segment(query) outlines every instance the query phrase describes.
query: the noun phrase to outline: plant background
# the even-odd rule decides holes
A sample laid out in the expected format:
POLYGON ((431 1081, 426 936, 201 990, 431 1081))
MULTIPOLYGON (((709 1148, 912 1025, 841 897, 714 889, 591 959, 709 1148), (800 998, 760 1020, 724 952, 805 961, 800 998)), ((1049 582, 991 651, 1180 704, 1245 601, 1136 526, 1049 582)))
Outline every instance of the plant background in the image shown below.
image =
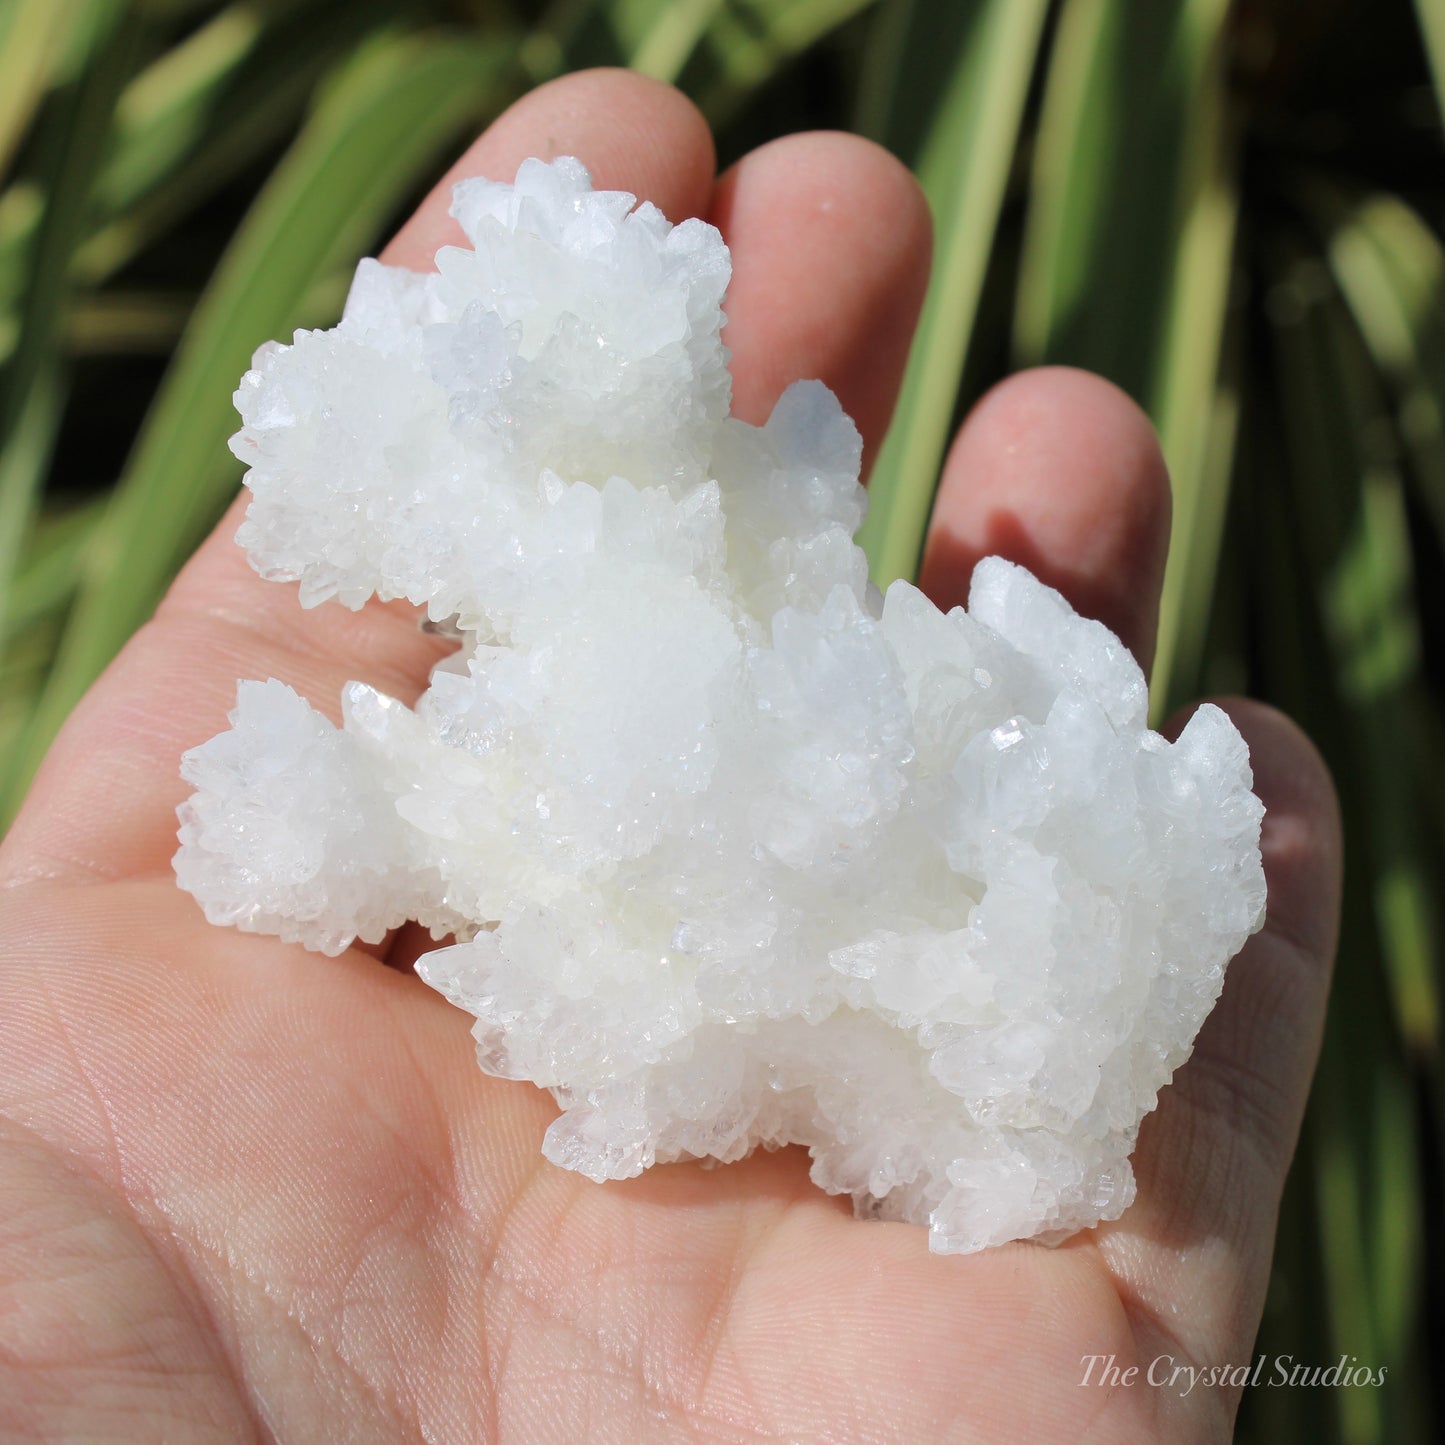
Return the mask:
POLYGON ((875 471, 866 539, 878 581, 913 571, 942 451, 962 412, 1001 374, 1043 359, 1086 365, 1121 383, 1156 419, 1175 482, 1175 520, 1155 688, 1158 715, 1203 691, 1250 691, 1291 711, 1326 751, 1343 794, 1349 849, 1345 929, 1326 1046, 1284 1212, 1259 1351, 1320 1365, 1347 1355, 1389 1372, 1380 1389, 1255 1390, 1245 1396, 1242 1441, 1428 1441, 1444 1424, 1445 1288, 1440 910, 1445 814, 1445 243, 1445 0, 303 0, 0 0, 0 812, 9 817, 58 722, 134 628, 235 490, 230 392, 258 342, 335 319, 355 257, 375 247, 472 135, 527 87, 575 67, 616 62, 679 83, 714 122, 722 165, 771 136, 824 125, 881 139, 919 173, 936 216, 933 284, 894 428, 875 471))

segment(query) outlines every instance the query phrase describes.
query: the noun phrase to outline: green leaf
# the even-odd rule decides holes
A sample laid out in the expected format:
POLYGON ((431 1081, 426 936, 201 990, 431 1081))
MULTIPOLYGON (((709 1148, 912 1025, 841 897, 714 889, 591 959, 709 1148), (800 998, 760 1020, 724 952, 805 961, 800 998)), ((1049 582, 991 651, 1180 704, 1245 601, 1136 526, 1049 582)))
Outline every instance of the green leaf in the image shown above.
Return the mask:
POLYGON ((718 8, 694 56, 695 64, 680 74, 680 82, 716 127, 726 123, 750 97, 802 53, 873 4, 877 0, 732 0, 718 8))
POLYGON ((1160 346, 1146 398, 1170 472, 1174 505, 1153 672, 1152 696, 1160 719, 1198 692, 1232 477, 1239 405, 1237 360, 1225 357, 1239 203, 1236 174, 1237 139, 1229 114, 1229 81, 1223 35, 1226 6, 1195 6, 1195 28, 1188 38, 1189 120, 1183 152, 1174 260, 1168 281, 1160 346))
POLYGON ((11 185, 0 196, 0 364, 9 359, 19 339, 20 319, 15 310, 24 297, 33 257, 34 244, 46 206, 45 192, 37 183, 26 181, 11 185))
POLYGON ((1306 202, 1327 247, 1332 272, 1370 351, 1393 395, 1397 428, 1412 464, 1412 474, 1421 502, 1434 522, 1441 544, 1445 545, 1445 355, 1445 321, 1439 305, 1445 293, 1445 246, 1418 215, 1397 196, 1380 193, 1357 198, 1320 183, 1308 189, 1306 202))
MULTIPOLYGON (((1314 1115, 1317 1201, 1327 1268, 1325 1274, 1326 1294, 1331 1320, 1333 1349, 1371 1363, 1381 1360, 1371 1286, 1371 1253, 1367 1236, 1361 1172, 1357 1164, 1350 1094, 1340 1075, 1335 1050, 1323 1061, 1316 1087, 1323 1107, 1314 1115)), ((1345 1438, 1357 1445, 1383 1445, 1387 1438, 1382 1402, 1374 1390, 1343 1389, 1335 1392, 1345 1438)))
POLYGON ((1235 126, 1231 118, 1227 42, 1228 0, 1191 0, 1170 7, 1137 0, 1066 0, 1050 55, 1016 300, 1015 349, 1021 363, 1068 363, 1101 373, 1130 392, 1153 416, 1171 472, 1175 508, 1156 656, 1154 698, 1157 715, 1192 693, 1199 683, 1232 470, 1239 397, 1235 382, 1222 372, 1238 206, 1235 126))
POLYGON ((101 222, 75 259, 78 277, 92 285, 114 273, 161 233, 188 214, 293 130, 321 76, 372 30, 390 7, 382 0, 355 0, 341 9, 312 0, 239 0, 139 74, 122 96, 114 148, 96 190, 101 222))
POLYGON ((1415 0, 1415 13, 1420 28, 1441 114, 1445 119, 1445 4, 1440 0, 1415 0))
POLYGON ((16 571, 10 590, 4 631, 0 633, 0 651, 9 646, 20 633, 48 616, 57 616, 68 602, 78 584, 81 559, 105 506, 103 497, 37 519, 21 567, 16 571))
POLYGON ((1297 262, 1273 300, 1281 346, 1281 385, 1296 454, 1295 474, 1311 483, 1296 500, 1351 743, 1351 766, 1364 788, 1360 815, 1370 852, 1374 907, 1398 1029, 1413 1048, 1429 1056, 1439 1052, 1441 1013, 1436 965, 1439 931, 1434 892, 1422 863, 1422 794, 1410 777, 1427 773, 1435 761, 1427 755, 1408 757, 1420 738, 1410 719, 1420 710, 1420 629, 1397 440, 1380 377, 1371 367, 1368 350, 1320 262, 1297 262))
MULTIPOLYGON (((859 538, 869 556, 871 576, 879 586, 915 576, 943 456, 949 440, 961 377, 1004 196, 1013 167, 1022 117, 1048 8, 1044 0, 983 0, 954 12, 908 6, 902 41, 879 52, 902 69, 911 53, 937 53, 939 26, 958 37, 948 59, 940 105, 921 137, 916 169, 932 209, 935 231, 935 267, 892 424, 870 480, 870 511, 859 538)), ((906 80, 874 82, 873 133, 884 142, 909 128, 911 99, 906 80)))
POLYGON ((12 0, 0 8, 0 174, 4 173, 29 126, 38 105, 51 84, 64 57, 67 37, 76 27, 84 7, 83 0, 12 0))
POLYGON ((1281 473, 1291 490, 1279 503, 1287 549, 1271 547, 1264 556, 1271 596, 1316 605, 1305 626, 1280 624, 1268 606, 1259 613, 1272 689, 1289 677, 1279 696, 1317 738, 1333 762, 1350 848, 1343 938, 1311 1123, 1321 1162, 1318 1190, 1333 1347, 1390 1368, 1388 1389, 1336 1393, 1340 1432, 1351 1441, 1400 1439, 1422 1392, 1406 1354, 1418 1324, 1418 1261, 1424 1249, 1416 1150, 1415 1083, 1404 1066, 1439 1067, 1438 905, 1426 848, 1428 789, 1419 785, 1435 766, 1432 739, 1418 724, 1423 703, 1418 617, 1399 451, 1382 377, 1324 258, 1297 238, 1273 261, 1267 301, 1289 454, 1281 473), (1302 634, 1319 633, 1325 655, 1300 658, 1302 634))
MULTIPOLYGON (((1421 1209, 1422 1183, 1415 1155, 1416 1111, 1407 1080, 1399 1068, 1375 1067, 1367 1100, 1354 1103, 1353 1115, 1366 1114, 1361 1150, 1370 1151, 1366 1165, 1369 1273, 1376 1302, 1376 1343, 1381 1359, 1405 1361, 1420 1302, 1418 1261, 1424 1251, 1424 1222, 1421 1209)), ((1381 1038, 1379 1053, 1388 1054, 1389 1041, 1381 1038)))
POLYGON ((725 0, 647 0, 617 1, 610 6, 632 68, 642 73, 670 82, 675 80, 725 0))
POLYGON ((535 82, 549 79, 565 70, 600 65, 625 65, 680 86, 717 126, 796 56, 878 0, 553 0, 522 48, 522 63, 535 82))
MULTIPOLYGON (((1113 174, 1132 133, 1124 108, 1130 99, 1114 73, 1125 68, 1121 52, 1130 23, 1126 5, 1100 0, 1068 0, 1062 8, 1049 55, 1042 110, 1034 147, 1028 214, 1016 301, 1015 350, 1027 364, 1072 354, 1080 366, 1104 352, 1103 343, 1085 334, 1081 317, 1089 312, 1091 276, 1109 256, 1108 238, 1120 229, 1117 193, 1124 179, 1113 174)), ((1134 220, 1136 204, 1125 219, 1134 220)))
POLYGON ((87 557, 85 576, 49 684, 8 785, 11 802, 18 799, 54 731, 94 677, 154 607, 171 576, 235 489, 235 467, 228 463, 224 441, 234 425, 230 396, 256 345, 296 326, 299 303, 311 285, 374 242, 382 224, 462 134, 509 99, 513 41, 440 33, 409 37, 381 35, 355 56, 327 88, 308 123, 255 202, 220 263, 189 325, 87 557))
POLYGON ((1193 225, 1196 245, 1210 251, 1210 227, 1218 231, 1224 118, 1221 72, 1228 0, 1186 0, 1166 7, 1149 0, 1065 0, 1049 56, 1016 302, 1015 345, 1021 363, 1056 361, 1096 370, 1148 405, 1160 359, 1165 353, 1179 247, 1193 225))
POLYGON ((226 7, 176 45, 168 49, 132 80, 117 105, 115 147, 98 185, 99 197, 108 210, 120 209, 134 201, 192 145, 206 124, 208 107, 226 80, 252 52, 263 32, 264 10, 253 0, 242 0, 226 7))
MULTIPOLYGON (((45 139, 48 168, 53 177, 39 215, 33 263, 26 278, 13 354, 0 397, 0 627, 10 580, 29 525, 59 423, 64 386, 61 347, 69 302, 71 259, 85 227, 91 190, 120 90, 128 71, 134 30, 119 3, 103 6, 109 29, 95 31, 108 42, 64 94, 45 139)), ((103 12, 99 3, 91 8, 93 20, 103 12)))
MULTIPOLYGON (((1396 197, 1374 196, 1353 203, 1339 191, 1316 185, 1305 194, 1341 295, 1363 343, 1348 352, 1367 351, 1394 400, 1395 428, 1390 429, 1380 383, 1364 373, 1362 359, 1353 362, 1353 396, 1375 396, 1381 415, 1360 417, 1358 437, 1381 454, 1367 469, 1359 496, 1361 526, 1338 560, 1326 606, 1341 647, 1344 691, 1367 706, 1379 699, 1411 698, 1411 710, 1418 710, 1419 624, 1413 605, 1412 546, 1396 454, 1409 456, 1425 502, 1445 539, 1445 444, 1440 425, 1440 399, 1445 396, 1445 334, 1438 317, 1439 286, 1445 279, 1445 255, 1433 234, 1396 197)), ((1381 803, 1388 811, 1375 825, 1391 835, 1375 876, 1375 909, 1386 945, 1402 1031, 1415 1049, 1435 1050, 1440 1043, 1440 982, 1435 975, 1435 923, 1429 877, 1418 848, 1410 844, 1422 831, 1418 822, 1402 827, 1395 811, 1419 807, 1414 793, 1400 786, 1398 768, 1391 768, 1381 803)))

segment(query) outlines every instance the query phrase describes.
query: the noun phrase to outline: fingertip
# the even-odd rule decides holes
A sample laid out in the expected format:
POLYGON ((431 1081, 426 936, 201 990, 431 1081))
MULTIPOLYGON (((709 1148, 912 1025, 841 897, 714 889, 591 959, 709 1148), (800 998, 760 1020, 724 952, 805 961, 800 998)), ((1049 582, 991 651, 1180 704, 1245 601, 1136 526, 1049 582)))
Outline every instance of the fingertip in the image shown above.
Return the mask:
POLYGON ((459 180, 480 176, 510 182, 523 160, 573 155, 589 167, 595 188, 628 191, 654 204, 673 222, 705 214, 715 173, 715 153, 710 126, 692 101, 671 85, 621 68, 600 68, 563 75, 526 93, 498 117, 451 168, 385 250, 381 258, 389 264, 429 271, 438 248, 465 240, 449 213, 452 189, 459 180))
POLYGON ((541 84, 512 105, 486 132, 484 160, 509 180, 523 160, 536 156, 549 160, 563 154, 574 154, 588 165, 596 188, 632 190, 657 205, 673 222, 703 214, 708 204, 715 170, 715 150, 710 126, 696 105, 674 85, 621 68, 602 67, 572 73, 541 84))
POLYGON ((964 601, 974 566, 984 555, 999 554, 1023 565, 1064 594, 1079 612, 1103 622, 1125 641, 1146 668, 1152 656, 1170 525, 1171 499, 1167 468, 1152 423, 1140 407, 1116 385, 1091 373, 1067 367, 1042 367, 1016 374, 997 384, 978 402, 960 430, 947 459, 937 497, 921 575, 922 589, 945 609, 964 601))
POLYGON ((922 190, 907 168, 883 147, 857 136, 834 131, 790 135, 757 148, 732 166, 718 181, 708 217, 723 233, 733 251, 734 272, 728 298, 725 339, 733 354, 734 413, 755 424, 764 421, 781 391, 797 378, 820 378, 834 390, 865 439, 865 468, 887 429, 928 280, 932 243, 931 218, 922 190))

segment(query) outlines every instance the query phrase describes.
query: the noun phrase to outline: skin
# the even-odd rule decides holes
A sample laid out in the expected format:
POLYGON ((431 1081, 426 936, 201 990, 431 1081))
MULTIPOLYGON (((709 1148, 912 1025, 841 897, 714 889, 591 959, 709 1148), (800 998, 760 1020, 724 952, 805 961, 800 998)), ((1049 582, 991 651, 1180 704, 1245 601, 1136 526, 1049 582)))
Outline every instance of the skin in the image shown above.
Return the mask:
MULTIPOLYGON (((796 1149, 711 1172, 683 1164, 600 1187, 543 1162, 539 1140, 556 1108, 541 1092, 479 1073, 463 1016, 405 970, 420 944, 409 935, 332 960, 207 924, 171 875, 181 752, 223 728, 237 677, 279 677, 325 708, 352 677, 412 700, 439 653, 404 608, 301 612, 290 589, 260 582, 233 543, 233 512, 69 721, 0 854, 0 1423, 7 1438, 219 1440, 1200 1441, 1228 1438, 1237 1390, 1081 1385, 1085 1356, 1204 1365, 1248 1361, 1263 1301, 1280 1196, 1319 1043, 1339 902, 1339 822, 1326 769, 1299 730, 1265 706, 1225 701, 1251 746, 1264 820, 1269 922, 1237 959, 1194 1053, 1144 1124, 1136 1160, 1140 1199, 1122 1218, 1053 1249, 1020 1243, 969 1257, 930 1257, 921 1227, 861 1223, 810 1185, 796 1149)), ((875 451, 894 397, 928 265, 929 230, 924 202, 898 162, 856 137, 802 134, 761 147, 718 179, 704 121, 676 91, 617 71, 563 78, 525 97, 480 139, 390 246, 386 259, 420 268, 455 229, 444 213, 451 178, 481 173, 507 179, 526 155, 579 154, 598 182, 652 199, 674 220, 701 214, 722 226, 736 263, 728 330, 740 413, 759 422, 789 379, 818 375, 836 389, 875 451)), ((1166 473, 1148 422, 1118 390, 1083 373, 1045 369, 1006 380, 977 406, 949 455, 922 580, 940 606, 960 603, 972 562, 990 550, 1021 560, 1150 657, 1170 510, 1166 473)))

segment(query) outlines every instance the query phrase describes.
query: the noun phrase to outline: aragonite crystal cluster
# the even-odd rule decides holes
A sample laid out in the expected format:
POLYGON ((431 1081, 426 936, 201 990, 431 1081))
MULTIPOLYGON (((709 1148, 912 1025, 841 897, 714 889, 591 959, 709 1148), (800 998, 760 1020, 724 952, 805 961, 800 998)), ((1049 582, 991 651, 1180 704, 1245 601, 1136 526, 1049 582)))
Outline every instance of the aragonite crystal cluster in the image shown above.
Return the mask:
POLYGON ((829 390, 799 381, 759 429, 730 416, 722 308, 730 258, 716 230, 592 188, 581 164, 526 162, 513 185, 464 181, 452 208, 471 246, 442 249, 432 276, 362 262, 340 326, 262 348, 236 395, 252 502, 239 538, 263 577, 299 583, 304 605, 403 597, 461 638, 414 708, 355 681, 343 691, 339 728, 279 681, 242 682, 230 730, 188 754, 177 875, 212 919, 335 952, 413 919, 459 941, 422 958, 419 974, 471 1015, 483 1069, 550 1089, 562 1107, 542 1146, 553 1162, 605 1181, 686 1157, 733 1161, 759 1146, 806 1145, 820 1187, 852 1196, 860 1214, 928 1224, 934 1249, 965 1252, 1018 1237, 1056 1236, 1120 1214, 1134 1193, 1129 1158, 1141 1120, 1184 1057, 1221 987, 1226 962, 1262 920, 1261 822, 1244 743, 1223 713, 1205 706, 1172 745, 1146 728, 1146 681, 1122 643, 1016 565, 988 558, 975 571, 968 609, 944 614, 906 582, 878 597, 852 537, 864 514, 859 435, 829 390))

